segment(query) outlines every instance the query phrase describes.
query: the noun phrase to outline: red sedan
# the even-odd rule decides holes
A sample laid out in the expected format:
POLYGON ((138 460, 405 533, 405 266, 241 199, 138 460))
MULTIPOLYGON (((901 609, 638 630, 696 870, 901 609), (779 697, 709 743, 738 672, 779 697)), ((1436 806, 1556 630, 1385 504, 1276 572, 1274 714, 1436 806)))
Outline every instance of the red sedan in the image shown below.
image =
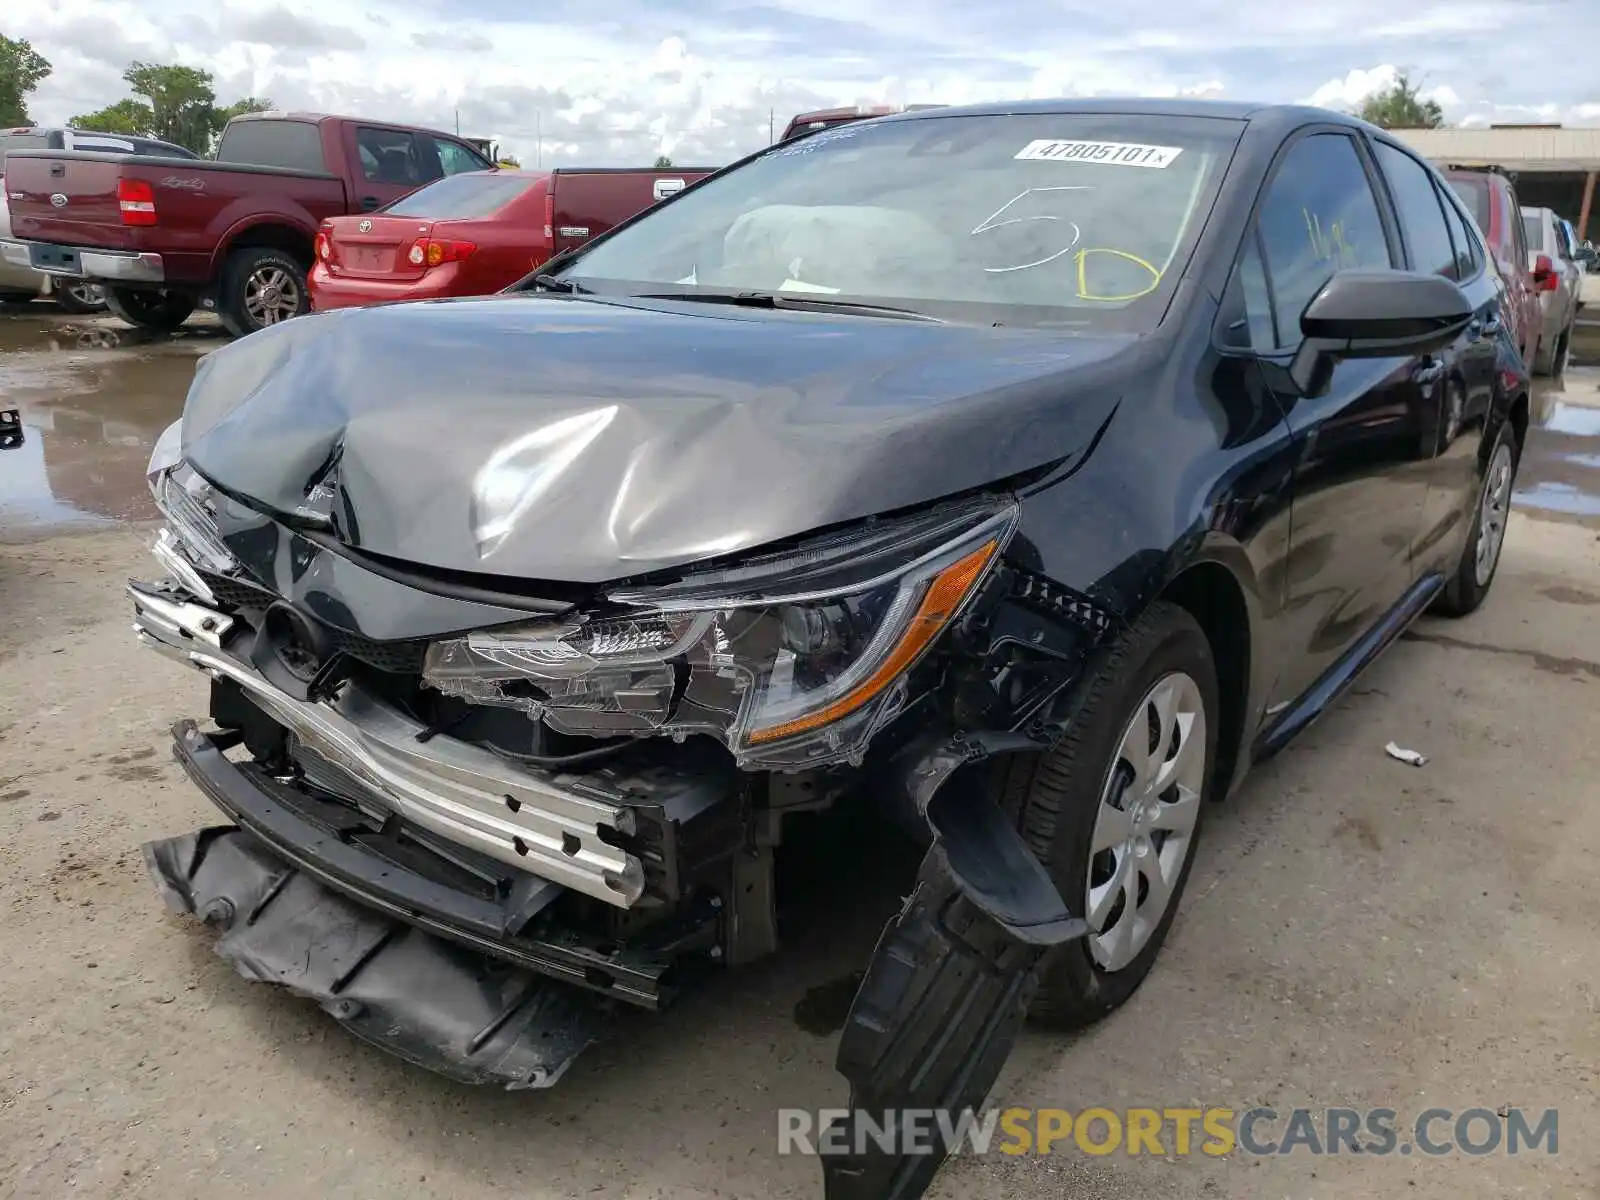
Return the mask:
POLYGON ((488 294, 499 291, 569 246, 581 244, 707 174, 708 170, 595 169, 555 171, 500 170, 463 173, 437 180, 368 215, 334 217, 322 223, 315 244, 316 260, 309 277, 310 306, 317 310, 399 301, 488 294))

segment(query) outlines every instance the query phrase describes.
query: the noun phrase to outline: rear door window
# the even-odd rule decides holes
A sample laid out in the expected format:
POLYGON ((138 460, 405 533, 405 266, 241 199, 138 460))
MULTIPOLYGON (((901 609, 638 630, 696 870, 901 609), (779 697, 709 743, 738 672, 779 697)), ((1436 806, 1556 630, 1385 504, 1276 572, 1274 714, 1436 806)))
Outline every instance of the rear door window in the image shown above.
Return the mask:
POLYGON ((327 171, 320 127, 311 122, 264 119, 249 119, 232 122, 227 126, 217 150, 216 161, 244 165, 270 166, 319 173, 327 171))
POLYGON ((488 174, 451 176, 434 182, 402 198, 384 210, 389 215, 434 220, 483 218, 492 215, 534 184, 536 180, 523 176, 488 174))
POLYGON ((1510 227, 1513 252, 1515 263, 1520 267, 1527 270, 1530 265, 1528 240, 1525 233, 1525 222, 1515 198, 1507 188, 1504 194, 1507 210, 1513 215, 1509 223, 1510 227))
POLYGON ((1445 185, 1438 188, 1440 200, 1450 226, 1457 259, 1455 279, 1467 280, 1475 276, 1484 264, 1484 251, 1479 232, 1453 190, 1445 185))
POLYGON ((419 139, 410 131, 360 126, 356 131, 357 145, 365 178, 370 182, 403 186, 416 186, 438 176, 424 165, 419 139))
POLYGON ((1449 229, 1428 169, 1413 157, 1382 142, 1376 142, 1375 155, 1387 181, 1397 210, 1412 269, 1421 272, 1455 277, 1457 272, 1456 254, 1449 229))
POLYGON ((1489 235, 1490 216, 1488 188, 1486 183, 1479 179, 1458 179, 1452 178, 1447 181, 1452 189, 1462 201, 1480 232, 1486 239, 1489 235))
MULTIPOLYGON (((1393 267, 1378 204, 1353 140, 1345 134, 1318 133, 1298 139, 1281 161, 1260 207, 1258 218, 1277 339, 1282 346, 1300 341, 1300 317, 1314 295, 1336 271, 1353 268, 1381 269, 1393 267)), ((1252 331, 1265 329, 1257 318, 1252 331)))
POLYGON ((1530 250, 1536 253, 1544 252, 1544 236, 1543 219, 1541 214, 1532 214, 1524 212, 1522 219, 1524 237, 1530 250))

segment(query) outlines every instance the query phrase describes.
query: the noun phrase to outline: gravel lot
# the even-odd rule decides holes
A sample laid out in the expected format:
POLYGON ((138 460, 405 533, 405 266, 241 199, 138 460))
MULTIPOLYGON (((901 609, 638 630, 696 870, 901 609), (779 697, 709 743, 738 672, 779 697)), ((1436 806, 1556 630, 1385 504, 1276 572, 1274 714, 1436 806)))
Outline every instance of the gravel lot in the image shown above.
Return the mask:
MULTIPOLYGON (((805 1197, 820 1195, 815 1162, 775 1155, 775 1107, 842 1104, 830 1037, 795 1011, 862 962, 894 897, 856 889, 840 896, 831 929, 659 1019, 638 1021, 582 1059, 552 1092, 509 1094, 465 1089, 422 1074, 356 1042, 313 1007, 233 976, 197 926, 166 915, 144 873, 138 843, 215 819, 168 757, 166 727, 205 708, 199 679, 133 645, 120 580, 148 572, 149 507, 140 476, 152 439, 176 412, 195 356, 218 343, 201 328, 178 342, 112 344, 104 324, 69 326, 43 309, 0 317, 0 393, 25 409, 28 445, 0 456, 0 1060, 0 1195, 174 1197, 432 1196, 805 1197)), ((1258 772, 1230 805, 1214 810, 1177 927, 1152 978, 1123 1013, 1075 1040, 1029 1034, 995 1093, 998 1103, 1032 1106, 1390 1106, 1407 1118, 1429 1107, 1560 1109, 1558 1156, 1093 1158, 1071 1150, 1049 1157, 959 1159, 940 1178, 935 1197, 1600 1197, 1600 933, 1594 876, 1600 841, 1600 371, 1575 367, 1561 389, 1546 389, 1498 584, 1484 611, 1464 622, 1424 621, 1292 750, 1258 772), (1419 770, 1384 756, 1390 739, 1431 756, 1419 770)))

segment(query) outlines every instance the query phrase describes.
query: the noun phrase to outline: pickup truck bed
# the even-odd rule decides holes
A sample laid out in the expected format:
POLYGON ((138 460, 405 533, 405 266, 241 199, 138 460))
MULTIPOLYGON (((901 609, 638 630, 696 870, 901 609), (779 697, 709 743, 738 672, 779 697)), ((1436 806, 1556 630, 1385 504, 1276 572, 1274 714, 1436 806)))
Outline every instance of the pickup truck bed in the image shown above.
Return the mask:
POLYGON ((110 309, 132 325, 172 330, 198 306, 213 308, 236 336, 308 311, 307 278, 318 228, 326 218, 376 209, 441 175, 489 165, 464 142, 427 131, 317 115, 251 114, 229 123, 214 161, 42 149, 14 152, 7 157, 6 188, 10 201, 11 237, 0 242, 0 258, 62 278, 105 283, 110 309))

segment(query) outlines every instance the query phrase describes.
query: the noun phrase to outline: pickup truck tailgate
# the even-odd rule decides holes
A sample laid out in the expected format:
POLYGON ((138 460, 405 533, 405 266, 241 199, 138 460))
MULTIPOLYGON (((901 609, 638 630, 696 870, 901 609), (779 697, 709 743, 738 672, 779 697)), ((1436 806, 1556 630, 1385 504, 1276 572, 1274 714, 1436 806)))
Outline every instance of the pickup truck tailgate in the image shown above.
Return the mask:
POLYGON ((68 244, 92 245, 109 249, 137 250, 139 227, 123 225, 116 191, 122 167, 121 155, 72 152, 23 151, 7 155, 4 180, 11 216, 12 236, 23 239, 68 244))

